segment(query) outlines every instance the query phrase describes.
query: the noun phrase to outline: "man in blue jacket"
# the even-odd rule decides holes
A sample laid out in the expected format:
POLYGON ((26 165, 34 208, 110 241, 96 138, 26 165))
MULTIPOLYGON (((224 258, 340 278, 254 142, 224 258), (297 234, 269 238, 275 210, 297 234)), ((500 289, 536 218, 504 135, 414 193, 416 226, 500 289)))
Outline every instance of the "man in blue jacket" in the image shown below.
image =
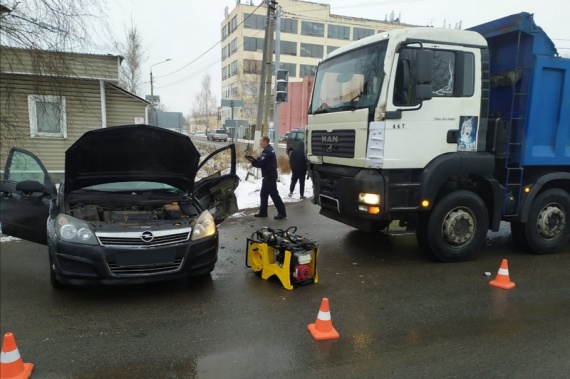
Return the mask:
POLYGON ((278 213, 274 218, 277 219, 282 219, 286 218, 286 210, 277 188, 277 180, 278 176, 277 169, 277 158, 274 150, 270 143, 269 137, 262 136, 259 143, 263 151, 257 158, 258 159, 251 161, 253 166, 261 169, 262 175, 262 185, 260 193, 260 203, 259 212, 253 215, 256 217, 268 217, 268 198, 270 195, 274 204, 277 209, 278 213))

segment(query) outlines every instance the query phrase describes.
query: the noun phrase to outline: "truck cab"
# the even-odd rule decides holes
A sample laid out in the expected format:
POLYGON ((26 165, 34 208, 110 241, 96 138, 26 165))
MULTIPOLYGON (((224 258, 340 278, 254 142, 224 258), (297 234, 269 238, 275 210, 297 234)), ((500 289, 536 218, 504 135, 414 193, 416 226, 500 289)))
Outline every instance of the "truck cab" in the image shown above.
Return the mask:
POLYGON ((485 241, 487 230, 498 230, 501 221, 508 221, 524 249, 540 253, 557 251, 570 241, 570 147, 570 109, 561 105, 567 103, 570 90, 570 60, 556 57, 551 42, 526 12, 482 25, 478 31, 425 28, 401 29, 371 36, 342 47, 329 54, 318 66, 308 116, 306 152, 313 181, 314 199, 322 215, 366 232, 389 231, 395 225, 416 234, 419 244, 435 258, 444 261, 466 260, 472 256, 485 241), (549 213, 544 198, 553 199, 554 209, 549 213), (541 103, 544 98, 550 99, 548 105, 541 103))

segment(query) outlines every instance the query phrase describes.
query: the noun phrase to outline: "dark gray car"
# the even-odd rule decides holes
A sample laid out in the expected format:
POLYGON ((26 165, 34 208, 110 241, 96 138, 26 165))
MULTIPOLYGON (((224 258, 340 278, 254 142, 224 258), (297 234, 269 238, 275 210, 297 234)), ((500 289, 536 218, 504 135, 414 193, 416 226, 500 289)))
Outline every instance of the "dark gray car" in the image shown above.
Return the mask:
POLYGON ((48 246, 51 285, 58 288, 65 284, 128 284, 179 278, 210 273, 214 269, 218 251, 218 224, 238 209, 234 191, 238 184, 235 162, 235 145, 224 146, 199 163, 200 155, 189 137, 166 129, 145 125, 128 125, 89 131, 77 140, 65 153, 65 173, 63 181, 57 191, 55 183, 40 160, 32 152, 12 147, 7 161, 1 187, 0 219, 4 233, 48 246), (210 158, 219 154, 229 154, 227 171, 198 173, 209 166, 210 158), (197 177, 203 178, 195 183, 197 177))

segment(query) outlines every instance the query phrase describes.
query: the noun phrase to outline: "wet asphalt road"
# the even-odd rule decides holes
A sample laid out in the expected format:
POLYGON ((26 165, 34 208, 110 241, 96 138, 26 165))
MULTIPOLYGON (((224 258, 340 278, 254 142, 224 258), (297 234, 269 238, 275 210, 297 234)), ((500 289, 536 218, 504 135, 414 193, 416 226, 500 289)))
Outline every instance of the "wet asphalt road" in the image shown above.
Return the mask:
POLYGON ((227 220, 221 227, 219 261, 212 275, 206 279, 131 286, 74 288, 62 291, 52 290, 49 284, 47 251, 44 246, 21 241, 1 244, 1 333, 13 332, 23 361, 36 364, 32 378, 453 378, 568 378, 570 371, 570 251, 546 256, 528 255, 514 250, 509 237, 502 234, 489 240, 485 248, 471 262, 446 264, 432 262, 423 256, 411 236, 394 238, 363 234, 318 215, 318 208, 306 201, 287 204, 289 218, 284 221, 252 218, 253 210, 246 216, 227 220), (263 225, 300 227, 298 233, 319 242, 319 282, 289 291, 273 280, 265 281, 244 266, 247 237, 263 225), (314 323, 323 297, 329 298, 332 323, 341 338, 331 341, 314 341, 307 330, 307 324, 314 323), (488 282, 495 277, 502 258, 508 259, 510 278, 517 286, 508 291, 489 286, 488 282))

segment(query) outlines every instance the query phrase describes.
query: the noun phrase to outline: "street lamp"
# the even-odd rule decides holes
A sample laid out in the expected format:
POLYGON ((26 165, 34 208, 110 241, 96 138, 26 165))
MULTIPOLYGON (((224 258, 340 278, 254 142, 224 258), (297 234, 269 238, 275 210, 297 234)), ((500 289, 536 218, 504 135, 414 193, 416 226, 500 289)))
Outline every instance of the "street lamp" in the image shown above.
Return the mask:
POLYGON ((153 85, 153 80, 152 67, 172 60, 172 59, 169 58, 165 60, 157 63, 150 66, 150 76, 151 94, 151 101, 154 109, 155 104, 154 100, 153 85))

